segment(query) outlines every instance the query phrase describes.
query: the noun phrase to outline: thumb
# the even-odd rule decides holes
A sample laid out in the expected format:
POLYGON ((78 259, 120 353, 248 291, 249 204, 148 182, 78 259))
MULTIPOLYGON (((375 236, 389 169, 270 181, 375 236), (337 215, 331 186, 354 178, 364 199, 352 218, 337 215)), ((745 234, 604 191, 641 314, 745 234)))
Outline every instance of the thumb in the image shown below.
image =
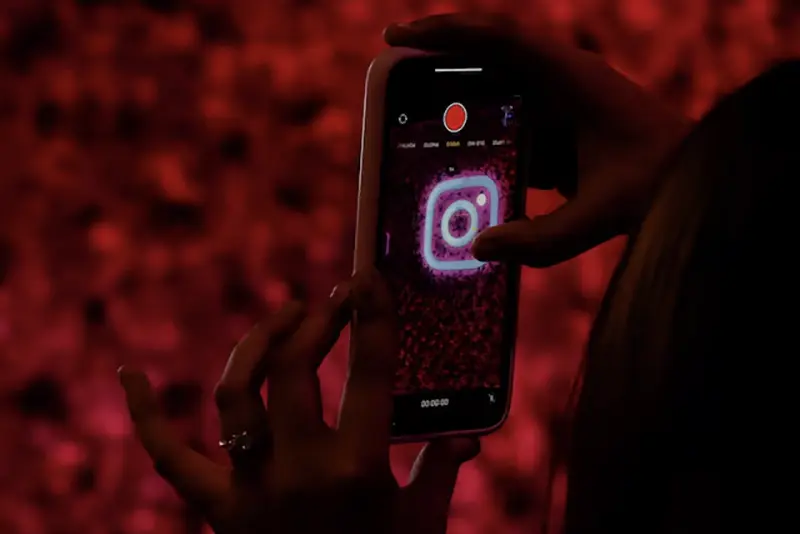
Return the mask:
POLYGON ((600 244, 629 230, 634 214, 632 207, 633 199, 623 199, 618 191, 598 191, 596 195, 586 190, 551 213, 530 219, 521 219, 487 229, 476 238, 472 251, 475 258, 484 261, 500 261, 516 263, 537 268, 548 267, 573 258, 600 244))
POLYGON ((465 438, 451 438, 434 441, 425 446, 418 456, 412 468, 409 485, 404 490, 409 501, 410 509, 414 511, 414 515, 417 522, 414 531, 420 534, 442 534, 446 532, 449 509, 459 470, 462 464, 474 458, 480 451, 480 443, 477 439, 465 438))

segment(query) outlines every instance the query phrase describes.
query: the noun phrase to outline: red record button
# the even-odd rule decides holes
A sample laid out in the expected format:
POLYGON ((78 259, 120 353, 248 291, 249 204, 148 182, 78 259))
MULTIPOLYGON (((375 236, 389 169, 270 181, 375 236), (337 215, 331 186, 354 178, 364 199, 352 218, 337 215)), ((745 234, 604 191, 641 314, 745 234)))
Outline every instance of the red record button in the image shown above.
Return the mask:
POLYGON ((454 103, 449 105, 445 111, 443 120, 446 129, 451 133, 457 133, 463 129, 467 121, 467 110, 461 103, 454 103))

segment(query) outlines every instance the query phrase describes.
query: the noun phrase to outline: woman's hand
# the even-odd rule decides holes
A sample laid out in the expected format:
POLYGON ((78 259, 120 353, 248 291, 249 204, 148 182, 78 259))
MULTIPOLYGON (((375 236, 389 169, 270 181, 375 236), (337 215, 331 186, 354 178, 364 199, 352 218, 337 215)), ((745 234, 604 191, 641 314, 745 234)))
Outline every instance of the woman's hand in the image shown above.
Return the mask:
POLYGON ((390 471, 389 449, 392 408, 392 386, 397 358, 397 339, 393 305, 382 283, 374 273, 360 275, 336 288, 325 306, 309 313, 299 304, 290 304, 272 318, 254 328, 234 349, 215 392, 224 447, 229 451, 231 467, 216 464, 179 442, 160 413, 146 375, 131 369, 120 369, 120 377, 139 439, 162 476, 191 504, 203 511, 212 527, 220 534, 385 533, 441 534, 446 530, 448 507, 460 464, 478 454, 478 441, 462 439, 430 443, 419 456, 408 487, 399 488, 390 471), (347 382, 336 429, 328 427, 323 421, 317 368, 352 317, 353 334, 347 382), (258 391, 266 378, 268 382, 268 412, 258 391))
MULTIPOLYGON (((578 166, 576 174, 571 161, 564 161, 562 171, 545 179, 569 199, 564 205, 552 213, 530 220, 517 221, 487 230, 476 240, 474 254, 481 260, 509 260, 536 267, 545 267, 571 258, 609 239, 637 227, 658 184, 656 169, 662 160, 684 136, 691 122, 613 70, 597 55, 544 36, 526 33, 507 18, 482 15, 453 14, 429 17, 407 24, 389 26, 384 33, 388 45, 470 55, 504 63, 510 68, 519 69, 543 101, 528 102, 533 120, 541 120, 543 110, 565 118, 576 131, 578 166)), ((552 164, 544 169, 532 160, 529 184, 537 188, 541 175, 553 173, 552 164)), ((560 155, 562 147, 551 147, 560 155)))

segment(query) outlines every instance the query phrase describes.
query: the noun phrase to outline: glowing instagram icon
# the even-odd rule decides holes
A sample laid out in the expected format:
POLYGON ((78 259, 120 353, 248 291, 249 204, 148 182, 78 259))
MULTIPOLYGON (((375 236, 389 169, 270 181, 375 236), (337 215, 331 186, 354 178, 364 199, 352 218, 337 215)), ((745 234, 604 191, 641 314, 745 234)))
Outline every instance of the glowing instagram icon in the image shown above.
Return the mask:
POLYGON ((497 184, 487 175, 474 175, 454 178, 441 182, 435 186, 428 197, 424 216, 423 243, 423 257, 429 268, 435 271, 465 271, 478 269, 485 263, 472 257, 470 246, 478 233, 487 228, 499 224, 499 193, 497 184))

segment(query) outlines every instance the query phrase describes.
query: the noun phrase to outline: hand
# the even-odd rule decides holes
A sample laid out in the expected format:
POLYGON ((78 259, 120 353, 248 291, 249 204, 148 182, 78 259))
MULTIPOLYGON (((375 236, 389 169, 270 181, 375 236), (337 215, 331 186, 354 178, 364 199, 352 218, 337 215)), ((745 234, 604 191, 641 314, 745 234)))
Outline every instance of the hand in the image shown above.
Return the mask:
MULTIPOLYGON (((571 258, 607 240, 637 227, 658 185, 656 167, 684 136, 691 124, 689 120, 669 109, 639 87, 614 71, 598 56, 542 35, 529 35, 506 18, 454 14, 428 17, 405 25, 392 25, 385 30, 385 40, 389 45, 486 57, 522 71, 531 86, 542 92, 544 101, 531 103, 535 108, 534 117, 541 117, 539 110, 554 110, 575 129, 578 161, 577 173, 565 161, 562 170, 546 178, 569 200, 552 213, 529 220, 516 221, 487 230, 475 240, 474 255, 484 261, 512 261, 536 267, 549 266, 571 258)), ((539 177, 548 173, 533 161, 529 185, 540 186, 539 177)))
POLYGON ((300 304, 290 304, 273 317, 253 329, 234 349, 215 391, 223 440, 228 445, 231 467, 215 464, 178 441, 158 410, 156 401, 145 374, 122 367, 120 377, 139 439, 160 473, 186 501, 202 510, 215 531, 220 534, 381 533, 443 534, 446 530, 448 507, 460 464, 478 454, 478 442, 466 439, 444 440, 429 444, 418 457, 409 486, 400 489, 392 476, 389 463, 389 446, 392 411, 392 386, 397 358, 397 340, 393 306, 382 282, 373 274, 366 274, 339 286, 322 308, 307 313, 300 304), (353 332, 348 375, 337 426, 331 429, 323 421, 317 368, 352 317, 353 332), (265 378, 268 382, 268 413, 259 392, 265 378))

